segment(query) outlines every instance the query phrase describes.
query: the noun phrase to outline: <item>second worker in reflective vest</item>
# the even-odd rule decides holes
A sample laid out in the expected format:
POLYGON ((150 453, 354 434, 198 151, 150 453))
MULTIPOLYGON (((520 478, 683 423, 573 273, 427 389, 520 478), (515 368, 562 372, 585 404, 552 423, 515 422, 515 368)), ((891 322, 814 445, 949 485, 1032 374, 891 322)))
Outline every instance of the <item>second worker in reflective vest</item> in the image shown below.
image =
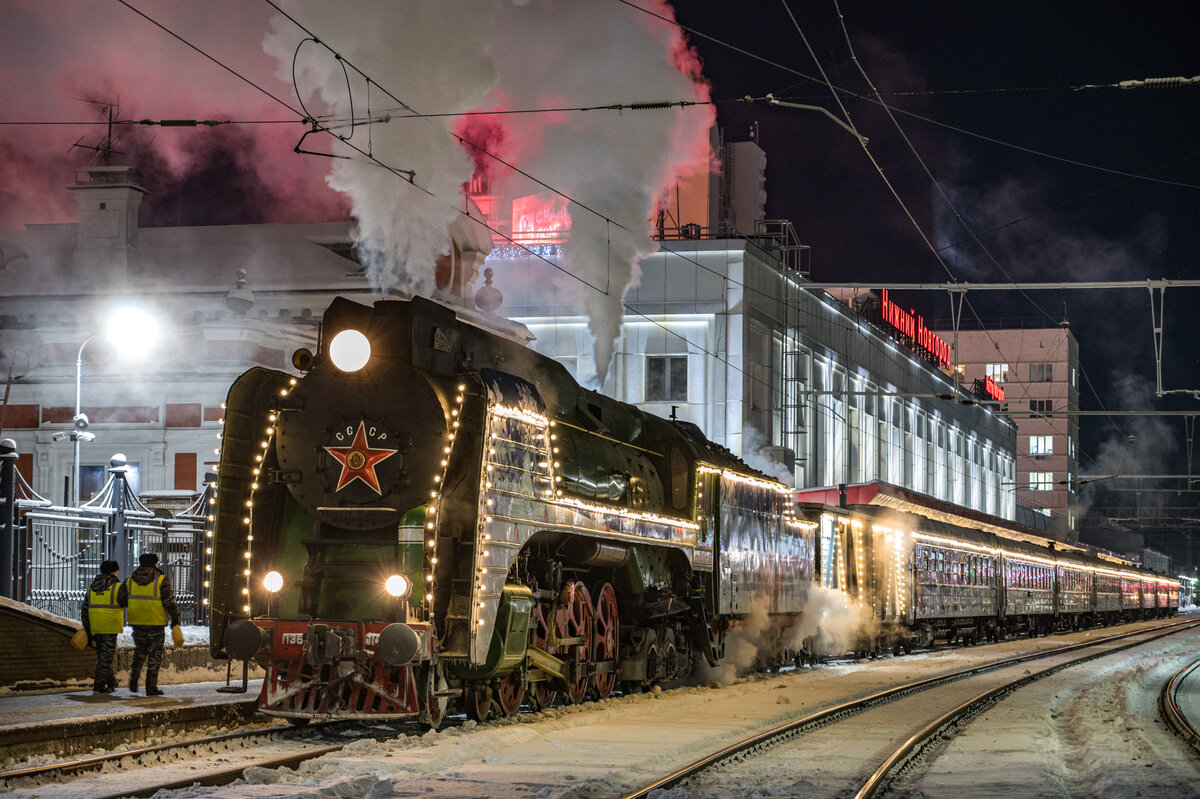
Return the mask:
POLYGON ((180 625, 180 615, 170 581, 158 567, 158 555, 151 553, 140 555, 139 566, 125 582, 128 596, 128 623, 132 627, 135 650, 131 667, 130 690, 136 694, 143 663, 146 667, 145 692, 147 696, 156 696, 164 694, 157 684, 162 660, 165 638, 165 626, 169 621, 173 627, 180 625))

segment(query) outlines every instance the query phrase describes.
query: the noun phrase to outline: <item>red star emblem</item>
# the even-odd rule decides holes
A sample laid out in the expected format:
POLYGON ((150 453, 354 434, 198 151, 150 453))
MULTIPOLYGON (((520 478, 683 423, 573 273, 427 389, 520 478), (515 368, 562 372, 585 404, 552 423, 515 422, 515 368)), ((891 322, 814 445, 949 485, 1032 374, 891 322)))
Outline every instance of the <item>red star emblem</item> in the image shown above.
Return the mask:
POLYGON ((323 447, 327 452, 343 465, 335 492, 341 490, 356 479, 361 480, 378 494, 382 494, 375 468, 377 464, 395 454, 398 449, 372 448, 367 443, 364 421, 360 423, 352 442, 348 447, 323 447))

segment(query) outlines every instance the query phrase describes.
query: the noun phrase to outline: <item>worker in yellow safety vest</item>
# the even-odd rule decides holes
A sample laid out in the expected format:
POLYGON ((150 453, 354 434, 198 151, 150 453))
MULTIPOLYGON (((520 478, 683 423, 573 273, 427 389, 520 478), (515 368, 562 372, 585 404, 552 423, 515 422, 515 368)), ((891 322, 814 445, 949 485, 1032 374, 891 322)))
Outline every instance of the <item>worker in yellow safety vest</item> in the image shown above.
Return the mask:
POLYGON ((151 553, 140 555, 139 566, 124 583, 128 593, 128 620, 132 629, 135 648, 131 669, 129 688, 133 693, 137 693, 142 665, 146 666, 145 695, 158 696, 164 693, 158 686, 158 676, 162 661, 165 638, 164 627, 170 618, 176 647, 182 643, 182 632, 180 628, 180 615, 169 578, 158 568, 158 555, 151 553))
POLYGON ((118 687, 114 671, 114 663, 118 636, 124 629, 124 608, 127 603, 127 590, 117 575, 119 568, 118 561, 106 560, 100 564, 99 573, 90 584, 81 608, 81 621, 87 634, 87 645, 97 648, 97 662, 94 677, 93 694, 105 694, 113 692, 118 687))

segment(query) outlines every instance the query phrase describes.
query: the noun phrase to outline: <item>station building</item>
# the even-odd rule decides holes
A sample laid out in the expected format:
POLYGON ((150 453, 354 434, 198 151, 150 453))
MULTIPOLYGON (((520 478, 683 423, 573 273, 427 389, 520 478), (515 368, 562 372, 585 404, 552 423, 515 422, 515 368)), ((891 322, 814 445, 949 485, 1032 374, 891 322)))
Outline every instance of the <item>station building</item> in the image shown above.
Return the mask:
MULTIPOLYGON (((876 480, 1002 518, 1015 516, 1016 425, 955 384, 938 346, 863 316, 827 292, 807 287, 799 246, 787 225, 762 222, 761 182, 720 175, 692 211, 681 202, 659 226, 660 250, 642 261, 640 282, 626 293, 611 365, 601 380, 578 296, 565 289, 555 244, 546 241, 537 253, 498 246, 468 222, 452 228, 453 252, 438 263, 438 299, 461 303, 490 289, 486 310, 463 307, 462 315, 517 321, 509 326, 540 351, 563 362, 581 382, 656 413, 694 422, 714 441, 799 487, 822 487, 876 480)), ((252 366, 289 370, 292 351, 313 345, 322 312, 336 295, 367 303, 381 299, 356 261, 350 223, 139 228, 137 209, 145 190, 132 167, 90 167, 77 173, 78 224, 30 225, 23 231, 0 232, 6 267, 0 305, 0 368, 8 378, 0 435, 16 440, 21 473, 43 495, 66 504, 72 475, 77 392, 93 439, 80 444, 80 496, 85 500, 102 484, 111 455, 124 453, 136 488, 144 493, 194 495, 216 458, 224 398, 233 378, 252 366), (96 332, 131 299, 150 306, 173 323, 156 350, 138 363, 125 362, 96 332)), ((496 215, 516 219, 508 200, 480 196, 496 215)), ((739 160, 761 174, 753 144, 739 160)))
POLYGON ((559 220, 554 212, 529 213, 537 197, 496 198, 477 187, 479 206, 491 209, 490 223, 505 234, 532 242, 530 248, 496 247, 486 261, 504 298, 502 313, 525 324, 535 337, 530 346, 562 362, 581 383, 656 414, 688 420, 751 464, 802 489, 881 481, 942 501, 1012 520, 1016 514, 1016 426, 982 398, 964 389, 952 378, 950 344, 918 319, 885 299, 864 310, 809 285, 804 264, 806 252, 787 222, 765 221, 765 155, 754 141, 725 143, 716 135, 713 144, 723 167, 705 180, 680 188, 658 217, 658 251, 641 261, 640 279, 623 296, 620 331, 608 370, 597 369, 587 317, 580 314, 580 286, 565 278, 559 246, 564 232, 558 221, 540 228, 531 219, 559 220))
POLYGON ((962 365, 965 384, 985 384, 1001 400, 1001 406, 1018 427, 1016 458, 1016 501, 1024 516, 1026 510, 1050 520, 1049 529, 1061 540, 1079 540, 1080 500, 1078 492, 1079 392, 1079 345, 1066 325, 1054 327, 1010 327, 1005 329, 942 331, 938 335, 957 342, 956 364, 962 365))

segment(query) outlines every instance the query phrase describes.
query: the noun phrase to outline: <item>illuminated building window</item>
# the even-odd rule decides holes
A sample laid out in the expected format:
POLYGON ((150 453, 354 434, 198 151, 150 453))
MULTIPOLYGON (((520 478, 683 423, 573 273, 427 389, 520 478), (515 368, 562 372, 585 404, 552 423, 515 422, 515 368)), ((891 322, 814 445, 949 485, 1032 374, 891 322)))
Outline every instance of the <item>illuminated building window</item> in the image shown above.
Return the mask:
POLYGON ((661 401, 687 401, 688 364, 686 355, 681 356, 647 356, 646 364, 645 402, 661 401))
MULTIPOLYGON (((108 470, 109 466, 105 465, 81 465, 79 469, 80 497, 82 501, 89 501, 99 494, 106 484, 109 478, 108 470)), ((126 466, 125 479, 131 491, 135 494, 140 493, 140 464, 128 463, 126 466)))
POLYGON ((1052 400, 1030 400, 1030 411, 1035 414, 1046 415, 1052 413, 1053 409, 1053 404, 1052 400))
POLYGON ((1029 382, 1049 382, 1053 381, 1053 363, 1029 363, 1030 375, 1029 382))
POLYGON ((1053 454, 1053 436, 1047 435, 1035 435, 1029 437, 1029 455, 1037 457, 1048 456, 1053 454))
POLYGON ((1053 472, 1029 472, 1029 490, 1034 491, 1049 491, 1053 490, 1053 472))
POLYGON ((1003 383, 1007 381, 1008 369, 1008 364, 1002 363, 1000 364, 989 364, 985 365, 985 375, 997 383, 1003 383))

